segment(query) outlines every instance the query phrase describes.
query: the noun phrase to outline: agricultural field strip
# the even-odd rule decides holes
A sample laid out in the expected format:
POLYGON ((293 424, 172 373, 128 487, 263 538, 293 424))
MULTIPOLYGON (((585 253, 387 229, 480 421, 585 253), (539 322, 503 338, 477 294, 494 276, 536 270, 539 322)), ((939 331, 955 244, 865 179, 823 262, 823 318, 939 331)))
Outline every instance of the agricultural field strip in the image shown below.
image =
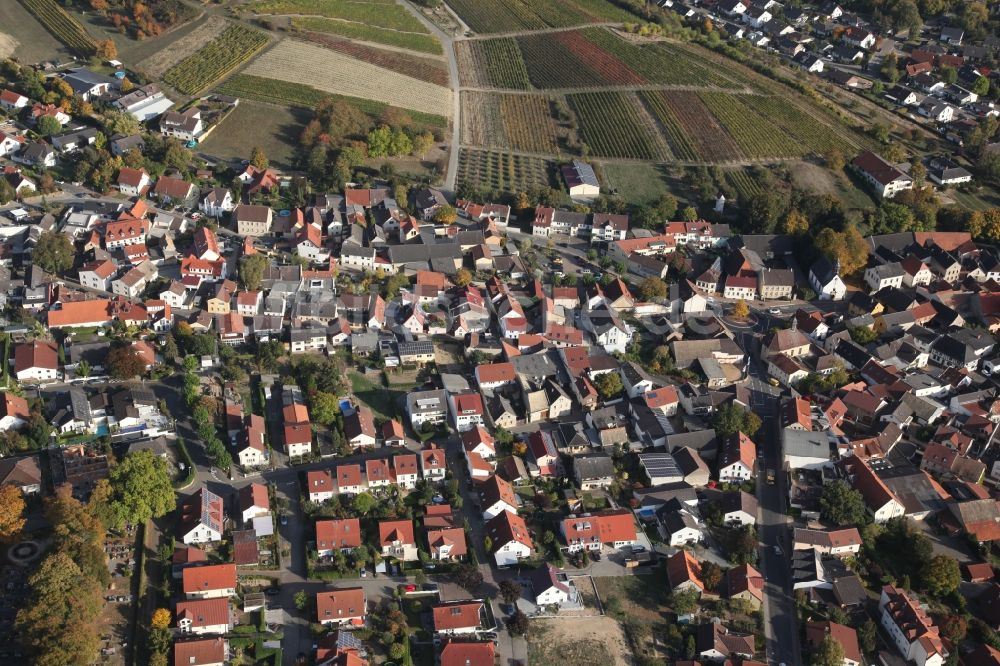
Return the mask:
POLYGON ((356 0, 267 0, 250 6, 251 10, 259 14, 298 16, 315 16, 347 21, 392 30, 422 34, 429 34, 429 30, 413 15, 401 5, 392 0, 383 1, 379 0, 360 1, 356 0))
POLYGON ((138 63, 137 68, 151 78, 161 78, 165 72, 185 58, 203 47, 221 34, 230 23, 220 16, 209 15, 204 22, 189 33, 175 42, 168 48, 162 49, 138 63))
POLYGON ((447 0, 450 6, 473 31, 485 34, 537 30, 605 22, 624 22, 637 20, 636 16, 615 6, 606 0, 553 0, 531 3, 526 0, 507 0, 503 2, 488 3, 481 0, 447 0))
POLYGON ((54 0, 20 0, 21 4, 59 41, 80 54, 90 55, 94 50, 96 45, 95 41, 82 24, 74 18, 61 6, 54 0))
POLYGON ((228 74, 247 61, 268 44, 271 39, 268 34, 241 23, 232 23, 218 37, 168 70, 164 76, 164 81, 182 93, 193 95, 203 90, 228 74))
MULTIPOLYGON (((380 118, 389 105, 367 99, 334 94, 319 90, 307 85, 282 81, 243 74, 238 74, 228 79, 216 89, 220 93, 281 106, 299 107, 312 110, 316 108, 323 99, 331 98, 348 102, 374 119, 380 118)), ((445 128, 449 120, 441 115, 427 114, 406 110, 416 125, 428 128, 445 128)))
POLYGON ((354 97, 373 99, 382 103, 425 113, 449 116, 451 109, 451 89, 432 84, 302 41, 285 39, 255 60, 244 70, 244 74, 307 85, 326 92, 354 97))
POLYGON ((660 42, 638 45, 602 27, 583 28, 481 40, 457 40, 458 56, 463 65, 463 86, 525 89, 534 88, 548 90, 650 84, 679 85, 695 85, 703 88, 750 91, 745 84, 745 79, 739 75, 727 76, 727 70, 706 65, 694 54, 666 42, 660 42))
POLYGON ((549 98, 540 96, 508 96, 492 93, 462 92, 462 145, 469 146, 543 154, 555 154, 559 152, 557 127, 551 115, 549 98))
POLYGON ((473 87, 491 87, 527 90, 531 86, 526 68, 517 43, 513 38, 501 38, 487 41, 475 41, 461 40, 455 42, 456 56, 458 60, 461 84, 473 87))
POLYGON ((536 186, 551 187, 550 177, 551 163, 543 158, 521 156, 507 152, 472 150, 463 148, 459 153, 458 175, 457 182, 488 183, 494 191, 522 191, 536 186))
POLYGON ((290 22, 296 30, 327 34, 402 49, 408 51, 438 55, 443 53, 441 43, 432 35, 386 29, 355 22, 311 16, 305 17, 293 17, 290 22))
POLYGON ((311 32, 301 36, 306 40, 332 50, 430 83, 447 87, 449 83, 449 75, 445 60, 413 55, 394 50, 382 49, 358 43, 350 40, 321 33, 311 32))
POLYGON ((566 98, 578 118, 581 137, 588 145, 592 155, 616 158, 629 158, 643 160, 663 161, 671 157, 669 147, 659 133, 654 122, 634 94, 610 91, 571 95, 566 98))

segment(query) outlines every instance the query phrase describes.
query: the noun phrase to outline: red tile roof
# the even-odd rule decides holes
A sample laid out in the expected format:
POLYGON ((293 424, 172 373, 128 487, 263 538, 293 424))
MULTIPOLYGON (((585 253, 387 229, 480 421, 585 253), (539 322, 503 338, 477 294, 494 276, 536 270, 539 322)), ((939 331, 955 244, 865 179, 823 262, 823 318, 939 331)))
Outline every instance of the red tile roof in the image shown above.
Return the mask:
MULTIPOLYGON (((179 601, 176 606, 176 621, 178 622, 184 619, 191 619, 193 629, 209 626, 229 624, 229 601, 225 598, 215 598, 213 599, 204 599, 179 601)), ((189 568, 184 569, 184 573, 208 567, 189 568)), ((235 571, 235 565, 231 565, 235 571)))
POLYGON ((53 344, 42 340, 35 340, 30 343, 19 344, 15 349, 15 372, 19 372, 33 368, 49 369, 54 370, 58 368, 58 354, 53 344))
POLYGON ((227 649, 226 640, 220 637, 195 640, 177 641, 174 645, 174 666, 200 666, 225 662, 227 657, 227 649))
POLYGON ((379 541, 381 546, 386 546, 391 545, 395 542, 399 542, 405 544, 415 544, 414 529, 412 520, 389 520, 379 522, 379 541))
POLYGON ((322 520, 316 522, 316 544, 318 550, 355 548, 361 545, 361 530, 360 521, 356 518, 335 520, 322 520))
POLYGON ((605 511, 593 514, 583 514, 569 517, 564 519, 562 525, 563 533, 568 543, 580 542, 585 543, 599 542, 603 544, 632 541, 636 540, 636 532, 634 519, 630 511, 623 509, 605 511))
MULTIPOLYGON (((427 529, 427 538, 432 554, 436 554, 441 547, 446 546, 451 546, 449 553, 449 557, 463 557, 468 553, 466 538, 464 529, 460 527, 449 527, 438 529, 427 529)), ((425 527, 427 527, 426 518, 425 520, 425 527)))
POLYGON ((691 554, 684 550, 680 550, 667 559, 667 574, 668 582, 672 589, 688 581, 693 582, 700 590, 704 591, 705 587, 701 579, 701 568, 700 564, 691 554))
POLYGON ((526 524, 523 518, 508 511, 503 511, 485 524, 486 532, 491 536, 493 553, 512 541, 527 546, 530 550, 535 548, 526 524))
POLYGON ((474 600, 473 602, 456 602, 440 604, 433 607, 432 611, 434 628, 436 632, 477 627, 481 624, 480 614, 483 604, 474 600))
POLYGON ((236 568, 234 564, 219 564, 183 569, 183 590, 185 594, 190 594, 208 591, 235 589, 237 581, 236 568))
POLYGON ((853 628, 830 621, 811 621, 806 623, 805 629, 806 641, 814 648, 818 647, 828 635, 843 648, 844 657, 856 663, 863 663, 861 652, 856 632, 853 628))
POLYGON ((440 666, 494 666, 495 660, 495 650, 492 642, 479 643, 453 642, 447 643, 441 651, 440 658, 440 666))
POLYGON ((344 620, 357 617, 364 617, 366 613, 366 603, 364 590, 360 588, 344 588, 316 593, 317 618, 319 622, 335 620, 344 620))

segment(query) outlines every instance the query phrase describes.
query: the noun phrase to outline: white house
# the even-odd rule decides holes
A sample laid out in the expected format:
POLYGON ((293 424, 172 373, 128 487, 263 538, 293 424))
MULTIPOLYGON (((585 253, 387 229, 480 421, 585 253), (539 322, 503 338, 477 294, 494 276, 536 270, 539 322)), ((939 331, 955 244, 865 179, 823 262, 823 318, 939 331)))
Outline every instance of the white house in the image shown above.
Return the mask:
POLYGON ((528 576, 535 599, 536 606, 542 608, 553 605, 562 605, 577 599, 577 592, 572 582, 568 580, 566 576, 552 565, 546 562, 542 566, 528 574, 528 576))
POLYGON ((919 666, 942 666, 948 654, 941 640, 938 628, 924 608, 904 590, 887 585, 882 590, 879 604, 881 625, 892 640, 901 656, 919 666))
POLYGON ((230 190, 225 188, 212 188, 205 193, 199 204, 199 209, 208 216, 217 218, 221 217, 226 213, 232 212, 235 206, 230 190))
POLYGON ((891 198, 902 191, 912 189, 913 182, 911 177, 879 156, 869 151, 865 151, 852 160, 851 165, 874 189, 877 195, 882 198, 891 198))
POLYGON ((516 495, 510 483, 496 475, 489 477, 479 485, 480 505, 484 522, 488 521, 505 512, 513 514, 517 514, 517 500, 516 495))
POLYGON ((116 271, 114 263, 108 260, 90 262, 81 267, 78 274, 79 280, 81 285, 88 288, 106 291, 110 290, 111 281, 116 271))
POLYGON ((227 598, 213 598, 211 599, 202 599, 179 601, 176 607, 176 624, 181 633, 198 635, 217 634, 225 634, 231 629, 232 623, 230 619, 229 603, 227 598))
POLYGON ((531 556, 533 549, 533 545, 528 528, 523 518, 507 511, 503 511, 485 524, 485 534, 491 541, 491 552, 498 567, 503 567, 515 565, 521 560, 531 556))
POLYGON ((839 261, 833 263, 824 254, 810 267, 809 278, 810 284, 820 300, 842 300, 846 294, 846 286, 839 274, 839 261))
POLYGON ((205 488, 201 488, 182 503, 179 532, 183 543, 189 544, 219 542, 222 538, 224 522, 224 506, 222 498, 205 488))

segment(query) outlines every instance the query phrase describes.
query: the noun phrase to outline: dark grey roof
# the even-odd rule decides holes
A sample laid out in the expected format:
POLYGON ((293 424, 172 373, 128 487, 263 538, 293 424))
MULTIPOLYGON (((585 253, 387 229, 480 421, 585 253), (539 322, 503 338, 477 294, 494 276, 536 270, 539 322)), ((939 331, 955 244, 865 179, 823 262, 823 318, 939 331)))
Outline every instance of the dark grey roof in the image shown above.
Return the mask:
POLYGON ((575 474, 577 478, 582 480, 604 478, 614 476, 614 467, 613 462, 610 456, 602 454, 590 454, 588 455, 576 456, 572 458, 575 474))

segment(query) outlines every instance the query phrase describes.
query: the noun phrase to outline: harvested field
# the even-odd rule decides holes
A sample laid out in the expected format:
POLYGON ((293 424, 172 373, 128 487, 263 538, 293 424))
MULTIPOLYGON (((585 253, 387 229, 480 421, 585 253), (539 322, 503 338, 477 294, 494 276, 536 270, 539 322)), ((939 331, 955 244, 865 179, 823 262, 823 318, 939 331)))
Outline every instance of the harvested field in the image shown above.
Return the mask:
POLYGON ((188 34, 178 40, 168 48, 163 49, 138 63, 137 68, 152 78, 160 78, 168 70, 189 55, 197 51, 206 45, 221 33, 228 23, 224 18, 212 15, 208 17, 202 24, 195 28, 188 34))
POLYGON ((351 39, 386 45, 404 49, 432 54, 439 54, 443 52, 440 42, 431 35, 387 29, 356 22, 309 16, 291 18, 291 24, 297 30, 337 35, 351 39))
POLYGON ((305 39, 335 51, 399 73, 437 85, 447 87, 449 83, 449 76, 446 64, 443 60, 414 56, 397 51, 376 48, 324 33, 308 32, 301 36, 305 39))
POLYGON ((430 114, 450 115, 450 90, 351 57, 313 44, 296 40, 286 39, 254 61, 245 69, 244 74, 311 86, 330 93, 370 99, 386 104, 430 114))
POLYGON ((615 619, 605 616, 575 618, 571 620, 555 619, 532 619, 528 635, 528 662, 534 666, 562 666, 566 664, 577 666, 627 666, 630 662, 623 632, 615 619))
POLYGON ((460 41, 455 42, 461 85, 468 87, 489 87, 524 90, 530 88, 529 76, 516 41, 512 38, 499 38, 488 40, 460 41))
POLYGON ((558 128, 551 115, 550 102, 543 96, 472 92, 462 92, 462 143, 472 146, 540 153, 558 153, 558 128))
POLYGON ((0 25, 3 31, 17 46, 17 56, 22 63, 31 64, 47 60, 62 58, 70 51, 58 41, 18 2, 0 2, 0 25))
POLYGON ((659 133, 654 120, 642 106, 635 93, 609 92, 583 93, 566 96, 578 119, 581 138, 589 147, 592 155, 604 157, 660 161, 670 157, 669 148, 659 133))
POLYGON ((297 15, 310 15, 343 20, 400 31, 427 34, 428 30, 417 18, 394 0, 267 0, 249 6, 251 10, 260 14, 297 15))
MULTIPOLYGON (((372 100, 333 94, 305 85, 241 74, 230 78, 217 88, 218 92, 237 97, 284 106, 314 109, 323 100, 328 98, 349 103, 374 119, 381 118, 389 106, 372 100)), ((447 127, 447 118, 438 115, 424 114, 409 110, 400 110, 410 116, 415 126, 429 129, 447 127)))

